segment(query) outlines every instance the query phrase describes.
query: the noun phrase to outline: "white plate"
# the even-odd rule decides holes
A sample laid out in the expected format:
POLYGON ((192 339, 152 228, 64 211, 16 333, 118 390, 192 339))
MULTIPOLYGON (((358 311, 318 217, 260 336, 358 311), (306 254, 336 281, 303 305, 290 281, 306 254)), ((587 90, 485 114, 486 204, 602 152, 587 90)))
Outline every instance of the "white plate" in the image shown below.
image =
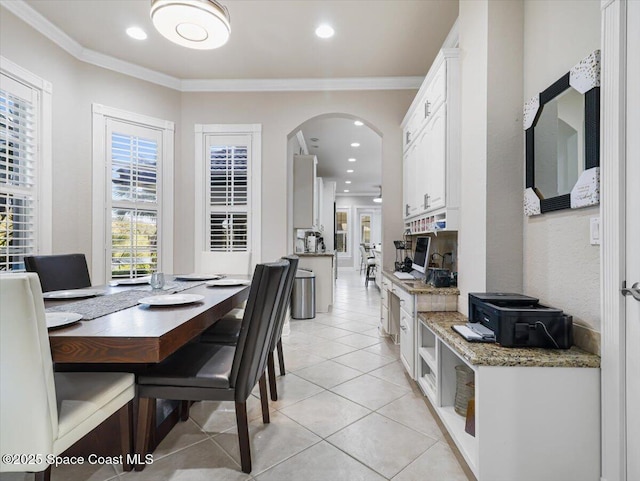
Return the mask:
POLYGON ((66 290, 52 291, 43 293, 43 299, 64 299, 85 298, 103 295, 105 291, 98 289, 72 289, 70 290, 66 290))
POLYGON ((183 275, 176 275, 175 278, 176 280, 195 281, 203 281, 219 279, 223 278, 223 276, 219 274, 187 274, 183 275))
POLYGON ((82 315, 77 313, 67 312, 50 312, 46 313, 45 312, 47 328, 51 329, 64 326, 75 323, 82 319, 82 315))
POLYGON ((151 306, 169 306, 193 303, 202 301, 205 296, 193 294, 171 294, 169 295, 161 295, 142 298, 138 302, 139 304, 151 306))
POLYGON ((146 276, 144 277, 124 279, 115 279, 109 284, 112 285, 133 285, 148 284, 150 280, 150 276, 146 276))
POLYGON ((205 283, 206 285, 214 287, 242 286, 250 285, 251 281, 244 279, 238 279, 224 278, 226 279, 213 280, 205 283))

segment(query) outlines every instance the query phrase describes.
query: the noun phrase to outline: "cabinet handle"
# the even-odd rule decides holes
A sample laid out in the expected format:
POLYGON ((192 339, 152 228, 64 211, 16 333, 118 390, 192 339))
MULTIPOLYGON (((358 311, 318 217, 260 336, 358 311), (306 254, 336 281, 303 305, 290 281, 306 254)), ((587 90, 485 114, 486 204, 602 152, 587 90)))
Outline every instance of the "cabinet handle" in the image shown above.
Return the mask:
POLYGON ((405 143, 408 144, 410 143, 410 133, 408 130, 405 135, 406 135, 405 143))
POLYGON ((409 214, 409 204, 406 204, 405 209, 405 216, 408 216, 409 214))
POLYGON ((429 208, 430 206, 430 196, 429 194, 425 194, 425 208, 429 208))
POLYGON ((427 101, 425 103, 425 110, 424 114, 425 118, 426 118, 431 115, 430 108, 430 103, 431 102, 427 101))
POLYGON ((423 201, 423 208, 425 208, 425 210, 428 206, 428 194, 424 194, 423 201))
POLYGON ((400 326, 401 330, 406 331, 407 329, 407 328, 404 324, 400 324, 400 326))

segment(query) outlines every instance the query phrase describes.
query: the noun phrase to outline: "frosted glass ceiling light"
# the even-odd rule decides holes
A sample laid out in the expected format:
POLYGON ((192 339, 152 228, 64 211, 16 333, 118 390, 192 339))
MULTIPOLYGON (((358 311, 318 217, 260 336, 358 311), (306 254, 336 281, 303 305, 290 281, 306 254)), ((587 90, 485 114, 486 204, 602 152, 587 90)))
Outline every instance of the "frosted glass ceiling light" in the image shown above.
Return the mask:
POLYGON ((214 0, 151 0, 151 18, 156 29, 167 39, 177 44, 188 48, 205 50, 218 48, 228 41, 230 34, 230 18, 226 8, 214 0))
POLYGON ((335 34, 334 29, 330 26, 326 24, 321 25, 316 28, 315 33, 319 38, 326 39, 330 38, 335 34))

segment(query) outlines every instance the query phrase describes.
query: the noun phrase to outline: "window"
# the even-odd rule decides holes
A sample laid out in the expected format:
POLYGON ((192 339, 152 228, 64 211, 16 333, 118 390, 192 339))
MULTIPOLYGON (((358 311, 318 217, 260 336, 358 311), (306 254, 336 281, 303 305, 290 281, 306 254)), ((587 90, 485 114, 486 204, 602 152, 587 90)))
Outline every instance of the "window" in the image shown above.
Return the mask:
POLYGON ((360 214, 360 242, 369 245, 371 242, 371 214, 360 214))
POLYGON ((98 146, 94 152, 94 190, 94 219, 99 216, 94 222, 94 252, 105 252, 104 256, 94 255, 93 269, 94 275, 101 279, 132 278, 146 275, 155 270, 172 271, 173 232, 172 225, 173 123, 112 109, 94 104, 94 135, 98 146))
POLYGON ((260 212, 260 183, 261 127, 257 125, 196 125, 196 168, 195 251, 238 252, 251 252, 254 263, 260 262, 260 229, 261 223, 260 212))
POLYGON ((50 120, 51 98, 51 85, 0 56, 0 78, 0 271, 24 270, 24 256, 51 252, 51 127, 50 120))
POLYGON ((338 254, 349 255, 348 243, 349 239, 348 233, 349 229, 348 218, 348 209, 344 209, 338 208, 336 211, 336 250, 338 254))

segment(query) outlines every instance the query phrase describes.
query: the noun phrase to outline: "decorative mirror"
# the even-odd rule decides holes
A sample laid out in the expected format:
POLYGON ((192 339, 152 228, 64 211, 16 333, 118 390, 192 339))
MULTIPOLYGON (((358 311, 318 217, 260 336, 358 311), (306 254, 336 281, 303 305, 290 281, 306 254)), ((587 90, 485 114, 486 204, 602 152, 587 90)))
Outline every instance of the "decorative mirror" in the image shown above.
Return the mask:
POLYGON ((562 209, 584 207, 599 204, 600 87, 600 51, 596 50, 545 90, 525 104, 523 117, 526 143, 526 186, 524 198, 524 213, 529 216, 562 209))

